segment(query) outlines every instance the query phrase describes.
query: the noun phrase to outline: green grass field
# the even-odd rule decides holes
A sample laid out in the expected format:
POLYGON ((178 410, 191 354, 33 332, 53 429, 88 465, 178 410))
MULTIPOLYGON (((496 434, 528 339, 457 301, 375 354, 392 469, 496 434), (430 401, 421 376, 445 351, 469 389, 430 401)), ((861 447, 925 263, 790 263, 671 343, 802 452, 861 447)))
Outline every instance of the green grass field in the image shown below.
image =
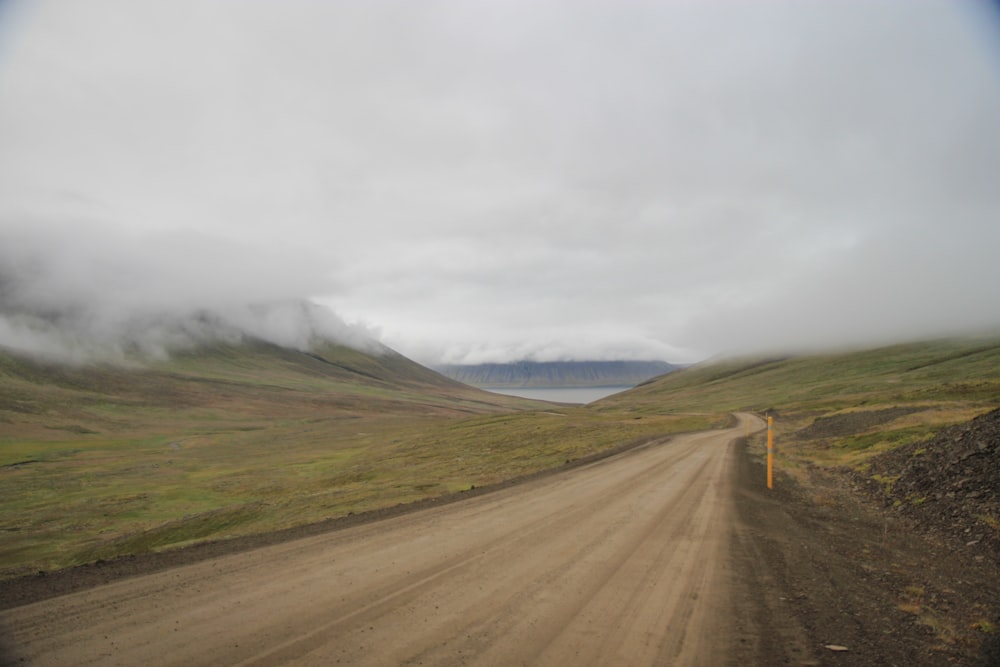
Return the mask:
POLYGON ((987 339, 902 345, 870 351, 781 359, 733 360, 702 365, 678 372, 586 407, 560 406, 487 393, 449 381, 397 355, 374 357, 334 345, 311 355, 263 345, 219 346, 144 367, 56 367, 0 355, 0 577, 5 578, 117 556, 284 528, 482 486, 550 468, 641 438, 725 424, 732 410, 774 413, 783 465, 792 471, 803 462, 863 466, 865 458, 888 447, 927 437, 942 426, 966 420, 1000 404, 1000 343, 987 339))
POLYGON ((484 392, 452 382, 399 357, 373 358, 346 348, 326 349, 322 359, 263 345, 204 350, 145 368, 63 368, 0 356, 0 434, 0 578, 124 555, 288 527, 488 485, 555 466, 655 433, 704 428, 713 424, 711 418, 670 415, 641 421, 484 392))

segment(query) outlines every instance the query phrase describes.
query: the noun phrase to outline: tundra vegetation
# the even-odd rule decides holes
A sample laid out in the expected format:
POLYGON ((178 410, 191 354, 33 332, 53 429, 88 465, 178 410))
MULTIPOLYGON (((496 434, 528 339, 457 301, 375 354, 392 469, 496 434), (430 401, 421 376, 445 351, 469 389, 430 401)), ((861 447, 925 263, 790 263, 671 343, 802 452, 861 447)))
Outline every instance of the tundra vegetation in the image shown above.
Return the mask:
MULTIPOLYGON (((863 476, 872 455, 929 438, 944 427, 969 420, 1000 405, 1000 341, 966 338, 822 355, 713 361, 666 375, 588 406, 553 404, 488 393, 449 380, 391 352, 375 356, 331 344, 307 354, 264 343, 207 346, 160 361, 131 366, 65 366, 0 354, 0 579, 105 559, 270 531, 466 491, 550 469, 655 436, 724 425, 733 410, 775 415, 781 475, 801 476, 806 466, 851 467, 863 476)), ((762 440, 759 435, 751 443, 759 456, 762 440)))

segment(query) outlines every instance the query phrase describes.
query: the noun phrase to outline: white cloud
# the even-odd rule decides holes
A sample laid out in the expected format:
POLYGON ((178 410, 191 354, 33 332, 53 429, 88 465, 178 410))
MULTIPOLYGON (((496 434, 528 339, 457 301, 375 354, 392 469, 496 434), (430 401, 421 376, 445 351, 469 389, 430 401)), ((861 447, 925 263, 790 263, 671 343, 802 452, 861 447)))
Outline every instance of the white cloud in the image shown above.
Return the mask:
MULTIPOLYGON (((1000 325, 1000 315, 986 304, 1000 301, 1000 265, 989 256, 997 240, 1000 92, 1000 25, 985 3, 887 0, 883 2, 502 2, 336 3, 211 0, 150 5, 114 0, 86 4, 49 0, 0 15, 8 36, 0 64, 0 221, 54 220, 80 231, 50 242, 47 256, 60 275, 114 295, 116 307, 141 309, 145 301, 183 305, 211 294, 214 300, 316 296, 346 318, 380 328, 387 343, 426 362, 518 358, 657 357, 680 362, 721 351, 873 341, 1000 325), (74 258, 75 238, 111 229, 91 265, 74 258), (156 253, 135 248, 149 234, 159 234, 156 253), (214 241, 185 252, 190 236, 214 241)), ((62 288, 37 285, 39 300, 62 288)))
POLYGON ((79 226, 33 218, 30 223, 7 220, 0 233, 0 346, 76 361, 126 359, 135 352, 161 357, 176 349, 215 339, 235 342, 248 336, 303 350, 320 340, 333 340, 372 350, 378 349, 369 330, 359 325, 349 325, 327 308, 308 303, 304 295, 332 284, 315 264, 317 258, 279 246, 263 247, 219 239, 189 230, 138 233, 93 223, 79 226))

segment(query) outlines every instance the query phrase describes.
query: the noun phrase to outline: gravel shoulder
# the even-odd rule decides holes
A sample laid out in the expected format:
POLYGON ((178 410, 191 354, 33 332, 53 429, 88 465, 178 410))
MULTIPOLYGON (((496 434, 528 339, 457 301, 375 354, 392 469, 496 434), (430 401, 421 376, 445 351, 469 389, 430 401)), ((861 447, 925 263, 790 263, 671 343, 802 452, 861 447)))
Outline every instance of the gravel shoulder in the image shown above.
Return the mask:
POLYGON ((853 475, 812 468, 799 483, 779 473, 773 492, 764 487, 765 470, 759 457, 743 453, 737 493, 739 527, 734 545, 734 568, 741 573, 735 597, 751 603, 752 617, 765 619, 760 625, 750 621, 735 624, 749 664, 836 665, 975 665, 983 667, 1000 664, 1000 566, 981 544, 969 545, 940 526, 917 522, 871 497, 853 475), (784 636, 768 629, 782 627, 770 619, 797 619, 798 629, 784 636), (831 650, 826 646, 843 647, 847 651, 831 650))

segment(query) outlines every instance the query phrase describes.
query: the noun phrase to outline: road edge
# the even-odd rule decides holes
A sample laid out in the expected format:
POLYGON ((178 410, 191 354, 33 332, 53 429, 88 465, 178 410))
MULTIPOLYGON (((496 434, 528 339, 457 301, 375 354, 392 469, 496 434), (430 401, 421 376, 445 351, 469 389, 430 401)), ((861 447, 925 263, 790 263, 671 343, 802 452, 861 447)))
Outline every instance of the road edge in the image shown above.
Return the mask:
MULTIPOLYGON (((578 459, 568 460, 561 466, 542 470, 500 482, 402 504, 385 507, 279 530, 224 539, 211 540, 168 550, 121 556, 50 571, 45 571, 0 581, 0 610, 10 609, 85 590, 124 579, 155 573, 215 558, 368 524, 497 492, 548 477, 657 444, 664 443, 691 431, 638 437, 616 446, 578 459)), ((730 423, 721 428, 731 428, 737 417, 731 414, 730 423)))

